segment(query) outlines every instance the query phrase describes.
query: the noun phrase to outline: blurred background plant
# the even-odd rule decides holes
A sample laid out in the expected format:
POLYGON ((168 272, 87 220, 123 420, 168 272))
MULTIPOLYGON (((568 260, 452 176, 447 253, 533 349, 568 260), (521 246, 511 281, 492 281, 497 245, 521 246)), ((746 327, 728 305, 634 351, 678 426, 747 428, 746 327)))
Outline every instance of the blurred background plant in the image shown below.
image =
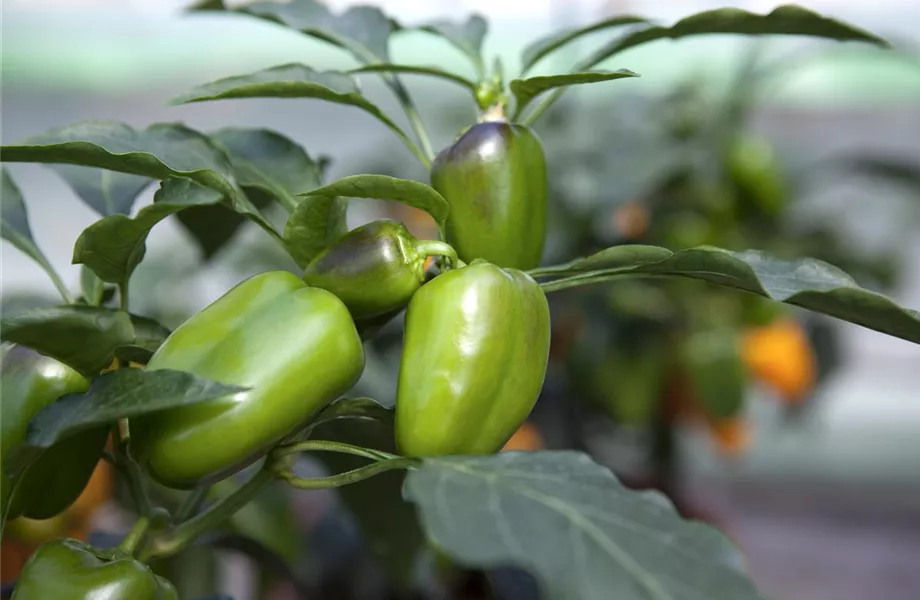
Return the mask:
MULTIPOLYGON (((809 599, 866 597, 865 590, 896 600, 920 584, 907 559, 920 550, 917 508, 920 412, 904 401, 918 396, 918 349, 903 342, 693 281, 660 281, 649 277, 553 294, 553 342, 550 368, 538 408, 507 449, 570 448, 588 450, 634 487, 663 489, 685 515, 714 521, 742 545, 759 586, 770 596, 809 599), (841 403, 853 406, 849 421, 832 413, 841 403)), ((874 50, 767 42, 681 41, 681 60, 661 66, 660 55, 677 56, 674 43, 624 55, 617 64, 643 73, 643 82, 568 94, 538 126, 550 167, 550 230, 544 263, 563 262, 614 244, 651 244, 675 250, 708 244, 735 250, 760 249, 783 257, 812 256, 843 268, 865 286, 920 306, 920 228, 920 31, 896 27, 911 20, 907 3, 852 19, 880 32, 896 29, 907 42, 883 58, 874 50)), ((164 108, 165 100, 191 83, 307 55, 316 68, 342 68, 322 46, 283 36, 268 26, 174 15, 140 2, 122 12, 81 11, 13 3, 4 9, 4 143, 85 118, 114 118, 137 124, 178 119, 205 131, 229 125, 269 127, 302 144, 330 178, 362 171, 428 180, 416 162, 372 123, 334 106, 268 101, 164 108), (180 45, 191 59, 177 62, 180 45), (85 28, 67 28, 68 17, 85 28)), ((162 566, 186 597, 232 589, 237 598, 485 598, 482 574, 449 571, 425 555, 412 510, 399 497, 400 478, 385 476, 332 492, 295 493, 276 485, 234 518, 214 549, 197 546, 162 566), (389 516, 369 529, 372 512, 389 516)), ((131 288, 133 311, 174 327, 243 277, 268 269, 298 270, 288 256, 232 212, 195 208, 155 230, 131 288)), ((64 533, 84 538, 117 530, 126 491, 115 487, 104 463, 83 499, 54 521, 12 523, 3 542, 3 582, 8 584, 39 541, 64 533)), ((535 23, 546 31, 618 13, 640 12, 667 19, 712 6, 668 7, 623 3, 578 2, 526 8, 431 4, 432 16, 477 8, 494 20, 489 43, 503 57, 534 36, 535 23)), ((78 182, 87 172, 16 165, 11 168, 24 192, 38 237, 55 265, 67 265, 73 240, 93 218, 62 182, 78 182)), ((355 393, 393 404, 401 338, 401 316, 368 345, 367 369, 355 393)), ((450 92, 411 81, 437 145, 443 146, 474 117, 450 92)), ((3 246, 3 311, 56 302, 52 289, 3 246)), ((400 203, 353 202, 351 226, 384 216, 401 220, 420 238, 437 235, 431 218, 400 203)), ((531 581, 514 570, 490 573, 496 594, 517 600, 536 598, 531 581)), ((398 49, 410 63, 453 61, 422 34, 398 49)), ((137 210, 153 193, 145 179, 126 177, 110 190, 137 210)), ((411 9, 396 1, 379 4, 402 17, 411 9)), ((93 205, 92 187, 74 186, 83 202, 93 205)), ((304 461, 303 469, 316 472, 335 465, 304 461)), ((73 289, 80 272, 63 268, 73 289)), ((176 502, 168 490, 158 490, 165 505, 176 502)), ((368 95, 383 93, 368 79, 368 95)))

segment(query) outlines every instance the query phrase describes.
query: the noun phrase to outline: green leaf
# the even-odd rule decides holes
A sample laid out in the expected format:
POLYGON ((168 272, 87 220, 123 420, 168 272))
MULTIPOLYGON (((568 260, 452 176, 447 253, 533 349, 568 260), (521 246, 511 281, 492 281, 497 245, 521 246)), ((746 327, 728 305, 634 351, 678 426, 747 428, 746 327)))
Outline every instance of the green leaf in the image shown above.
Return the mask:
POLYGON ((69 301, 69 293, 58 275, 34 240, 29 223, 27 209, 21 192, 8 172, 6 168, 0 167, 0 199, 0 238, 7 240, 15 247, 38 263, 50 277, 65 301, 69 301))
POLYGON ((215 140, 225 151, 230 160, 236 180, 245 191, 254 188, 270 195, 291 212, 299 201, 296 194, 318 187, 321 183, 319 167, 301 146, 277 132, 266 129, 253 129, 228 127, 210 134, 211 139, 215 140))
POLYGON ((909 341, 920 343, 920 312, 901 307, 884 295, 861 288, 848 274, 830 264, 815 259, 781 260, 755 250, 736 252, 704 246, 673 253, 663 248, 634 245, 611 247, 594 255, 555 267, 536 269, 531 272, 535 277, 556 276, 563 278, 541 284, 546 292, 595 283, 625 275, 665 275, 699 279, 722 286, 741 290, 831 316, 909 341))
POLYGON ((122 418, 134 418, 173 408, 216 400, 248 389, 207 380, 183 371, 167 370, 153 370, 126 368, 93 377, 89 390, 81 394, 68 394, 39 411, 32 419, 24 445, 13 451, 11 458, 12 470, 28 465, 30 459, 55 443, 78 432, 98 426, 113 423, 122 418))
POLYGON ((155 195, 153 204, 143 208, 134 219, 121 214, 107 215, 82 232, 74 247, 73 264, 86 264, 104 281, 124 285, 144 256, 146 249, 145 240, 151 229, 167 216, 189 207, 219 203, 222 198, 221 193, 214 189, 202 186, 190 179, 169 177, 163 183, 155 195))
POLYGON ((474 92, 477 85, 470 80, 460 75, 434 67, 429 67, 414 65, 408 65, 385 63, 379 63, 356 68, 348 71, 348 74, 373 73, 375 72, 404 73, 424 75, 432 76, 454 82, 474 92))
POLYGON ((611 472, 581 453, 569 451, 535 452, 503 452, 492 456, 426 458, 420 468, 409 471, 402 494, 418 505, 425 534, 431 542, 461 564, 481 568, 517 565, 533 573, 541 583, 542 599, 551 600, 653 599, 658 600, 752 600, 761 598, 743 567, 742 555, 721 532, 708 525, 682 519, 665 497, 656 492, 638 492, 625 488, 611 472))
POLYGON ((257 98, 312 98, 357 107, 377 118, 408 144, 412 144, 405 132, 378 107, 363 96, 352 77, 345 73, 334 71, 320 72, 301 64, 286 64, 249 74, 221 79, 192 89, 173 99, 172 103, 177 104, 228 99, 257 98))
POLYGON ((798 5, 782 5, 763 15, 736 8, 722 8, 701 12, 682 19, 670 27, 653 26, 628 33, 612 41, 598 50, 582 63, 582 67, 590 67, 624 50, 657 40, 667 38, 676 39, 703 34, 798 35, 817 37, 843 41, 862 41, 885 47, 891 46, 887 41, 869 32, 835 19, 829 18, 798 5))
POLYGON ((431 215, 439 225, 443 225, 448 217, 449 206, 446 200, 433 188, 420 182, 375 174, 364 174, 345 177, 327 185, 302 194, 306 196, 339 196, 397 201, 424 211, 431 215))
POLYGON ((346 214, 347 210, 347 199, 331 195, 327 196, 307 196, 300 202, 286 224, 284 234, 285 245, 289 253, 298 265, 303 268, 324 249, 347 232, 346 214))
POLYGON ((90 269, 84 265, 81 268, 81 289, 85 302, 92 306, 99 306, 102 302, 104 290, 104 282, 90 269))
POLYGON ((124 311, 79 305, 31 309, 4 317, 0 321, 0 339, 25 346, 65 363, 86 376, 91 376, 98 373, 112 362, 117 348, 134 342, 135 334, 130 315, 124 311))
POLYGON ((57 128, 40 135, 0 149, 0 159, 5 162, 25 162, 78 164, 149 177, 161 180, 171 176, 184 176, 220 191, 235 200, 237 187, 228 158, 205 136, 178 123, 156 123, 144 130, 136 130, 128 125, 104 121, 90 121, 57 128))
POLYGON ((614 71, 589 71, 547 76, 538 76, 525 79, 515 79, 510 82, 510 88, 516 99, 515 118, 522 113, 525 107, 537 96, 551 89, 568 86, 601 82, 624 78, 640 77, 637 73, 624 69, 614 71))
POLYGON ((377 8, 370 6, 355 6, 338 15, 334 14, 322 3, 315 0, 294 0, 287 2, 256 2, 231 8, 222 0, 206 0, 190 8, 199 11, 232 11, 275 22, 346 50, 361 62, 389 62, 388 42, 390 34, 399 27, 397 23, 377 8))
POLYGON ((150 178, 98 168, 66 164, 54 164, 48 166, 61 177, 88 206, 101 215, 118 214, 129 214, 136 198, 151 182, 150 178))
POLYGON ((153 319, 131 314, 131 320, 134 331, 134 340, 129 344, 123 345, 116 349, 116 356, 121 360, 146 364, 155 352, 171 333, 169 329, 153 319))
POLYGON ((485 72, 482 50, 484 39, 488 31, 488 23, 483 17, 477 14, 471 14, 465 22, 460 23, 447 20, 439 20, 408 28, 407 30, 416 29, 430 33, 441 37, 467 56, 473 63, 480 77, 484 76, 485 72))
MULTIPOLYGON (((395 580, 406 589, 411 585, 416 556, 421 547, 424 538, 413 506, 404 500, 401 492, 406 474, 402 471, 390 471, 338 489, 344 505, 354 516, 372 552, 395 580)), ((393 424, 393 411, 367 398, 344 399, 332 405, 322 422, 312 429, 310 438, 342 442, 392 453, 396 451, 393 424)), ((367 465, 366 459, 334 452, 322 452, 315 455, 333 473, 340 473, 367 465)))
POLYGON ((584 27, 571 29, 549 35, 530 44, 522 51, 522 73, 529 71, 536 63, 549 54, 586 35, 606 29, 628 25, 649 23, 649 20, 638 16, 624 15, 603 20, 584 27))

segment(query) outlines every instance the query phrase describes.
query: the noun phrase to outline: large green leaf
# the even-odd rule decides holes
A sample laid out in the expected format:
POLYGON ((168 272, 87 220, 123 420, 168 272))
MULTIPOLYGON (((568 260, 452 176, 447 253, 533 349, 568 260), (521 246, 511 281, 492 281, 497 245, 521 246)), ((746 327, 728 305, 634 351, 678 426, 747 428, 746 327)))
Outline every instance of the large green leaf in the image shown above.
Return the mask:
POLYGON ((256 98, 314 98, 359 108, 377 118, 407 143, 412 144, 405 132, 378 107, 363 96, 353 78, 345 73, 334 71, 317 71, 305 65, 291 63, 245 75, 229 77, 196 87, 171 100, 176 104, 227 99, 256 98))
POLYGON ((32 348, 46 355, 61 361, 87 376, 98 373, 112 362, 117 348, 135 342, 135 333, 130 316, 127 312, 105 308, 76 305, 32 309, 5 316, 0 321, 0 339, 32 348))
POLYGON ((402 493, 418 506, 427 539, 461 564, 483 568, 517 565, 530 571, 540 580, 543 599, 549 600, 749 600, 762 598, 744 571, 742 556, 723 534, 708 525, 681 519, 667 498, 655 492, 638 492, 625 488, 611 472, 577 451, 505 452, 490 456, 426 458, 420 468, 409 470, 402 493))
POLYGON ((390 34, 400 26, 376 7, 364 5, 352 7, 339 15, 333 14, 324 3, 314 0, 294 0, 286 2, 254 2, 232 7, 222 0, 205 0, 190 8, 197 11, 231 11, 249 15, 271 21, 337 46, 349 52, 361 62, 389 62, 388 42, 390 34))
POLYGON ((347 199, 332 195, 317 195, 304 197, 287 221, 284 232, 284 241, 289 254, 302 269, 324 249, 347 232, 346 214, 347 210, 347 199))
POLYGON ((838 20, 821 15, 804 7, 790 4, 777 7, 767 14, 757 14, 738 8, 722 8, 701 12, 682 19, 670 27, 656 25, 630 32, 612 41, 599 49, 581 64, 585 67, 590 67, 624 50, 664 38, 677 39, 696 35, 713 34, 774 35, 797 35, 817 37, 843 41, 859 41, 887 47, 890 43, 872 33, 838 20))
POLYGON ((9 241, 12 245, 31 258, 42 267, 52 280, 64 298, 68 298, 68 293, 62 281, 34 240, 29 223, 26 205, 20 190, 5 168, 0 167, 0 186, 0 238, 9 241))
POLYGON ((574 85, 586 84, 607 81, 624 78, 639 77, 637 73, 624 69, 614 71, 589 71, 547 76, 538 76, 525 79, 515 79, 510 82, 510 88, 516 99, 515 112, 515 118, 521 114, 526 106, 536 97, 542 93, 551 89, 574 85))
POLYGON ((544 57, 572 42, 586 35, 607 29, 622 26, 649 23, 647 19, 638 16, 622 15, 596 22, 584 27, 570 29, 543 37, 525 47, 521 55, 522 65, 521 72, 525 73, 544 57))
POLYGON ((183 371, 165 370, 148 371, 143 369, 128 368, 107 373, 94 378, 87 392, 67 395, 39 411, 32 419, 24 445, 13 450, 10 463, 13 470, 27 465, 30 459, 55 443, 80 431, 102 425, 113 423, 122 418, 132 418, 169 409, 218 399, 248 389, 207 380, 183 371))
MULTIPOLYGON (((399 584, 408 587, 411 583, 416 556, 424 540, 413 506, 403 499, 401 491, 406 474, 402 471, 390 471, 338 489, 343 503, 354 516, 372 552, 399 584)), ((393 411, 367 398, 341 399, 320 415, 320 421, 311 431, 311 439, 332 440, 388 452, 395 452, 393 421, 393 411)), ((334 452, 324 452, 315 454, 332 473, 339 473, 367 465, 366 459, 334 452)))
POLYGON ((49 167, 66 181, 78 196, 82 200, 95 211, 101 215, 120 214, 129 214, 136 198, 151 182, 150 178, 121 172, 70 164, 54 164, 49 167))
POLYGON ((447 80, 458 84, 474 92, 477 84, 458 74, 435 67, 428 67, 417 65, 409 65, 385 63, 379 63, 364 66, 347 71, 349 74, 372 73, 380 73, 384 72, 393 73, 404 73, 430 76, 447 80))
POLYGON ((674 253, 664 248, 636 245, 624 245, 606 249, 589 257, 574 260, 564 265, 532 270, 535 277, 561 277, 542 284, 546 292, 598 282, 625 275, 678 276, 704 280, 722 286, 741 290, 825 314, 916 343, 920 343, 920 312, 901 307, 884 295, 861 288, 851 277, 837 267, 816 259, 782 260, 758 251, 733 252, 717 248, 703 246, 674 253))
POLYGON ((143 208, 134 219, 120 213, 106 216, 84 230, 76 241, 73 257, 73 264, 84 264, 91 269, 104 281, 121 285, 126 283, 136 267, 143 259, 146 249, 146 238, 152 228, 168 216, 191 206, 212 205, 221 201, 222 195, 217 190, 203 186, 187 178, 168 177, 155 195, 153 204, 143 208))
POLYGON ((304 149, 291 139, 271 130, 228 127, 209 134, 225 151, 230 160, 234 174, 240 186, 247 190, 255 188, 270 195, 291 212, 299 201, 297 194, 321 186, 321 178, 319 167, 304 149))
POLYGON ((43 134, 24 140, 18 144, 1 147, 0 156, 4 162, 23 162, 77 164, 160 179, 172 176, 184 176, 220 191, 232 199, 236 193, 236 184, 228 158, 205 136, 178 123, 156 123, 144 130, 136 130, 128 125, 105 121, 90 121, 53 129, 43 134))
POLYGON ((448 217, 449 206, 446 200, 433 188, 421 182, 376 174, 364 174, 345 177, 322 187, 306 192, 304 196, 338 196, 397 201, 424 211, 431 215, 437 223, 443 225, 448 217))
POLYGON ((485 72, 482 50, 484 39, 488 31, 488 23, 483 17, 477 14, 472 14, 463 23, 446 20, 439 20, 426 23, 406 29, 418 29, 441 37, 470 58, 480 77, 484 76, 485 72))

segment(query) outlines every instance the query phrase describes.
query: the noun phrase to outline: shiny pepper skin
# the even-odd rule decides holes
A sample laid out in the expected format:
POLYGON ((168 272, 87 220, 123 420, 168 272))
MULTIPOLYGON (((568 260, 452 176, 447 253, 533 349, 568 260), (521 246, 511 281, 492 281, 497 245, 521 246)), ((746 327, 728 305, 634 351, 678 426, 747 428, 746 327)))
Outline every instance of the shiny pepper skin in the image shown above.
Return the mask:
POLYGON ((404 345, 398 380, 396 411, 396 438, 400 452, 406 455, 425 456, 456 454, 487 454, 499 451, 529 415, 541 391, 548 361, 550 338, 550 315, 547 300, 539 285, 525 273, 477 260, 466 266, 445 272, 424 285, 411 299, 406 313, 404 345))
POLYGON ((461 260, 469 262, 479 257, 499 266, 527 270, 538 266, 542 255, 546 233, 547 205, 547 172, 545 156, 540 140, 532 130, 525 126, 504 121, 485 121, 472 126, 453 144, 436 157, 431 170, 431 184, 450 204, 450 212, 447 222, 447 240, 456 250, 461 260))
POLYGON ((90 381, 67 365, 23 346, 13 346, 4 353, 0 373, 2 408, 0 419, 3 467, 0 479, 3 508, 8 519, 24 516, 35 519, 48 519, 62 512, 78 498, 89 480, 100 457, 108 434, 108 427, 96 428, 76 434, 61 441, 45 451, 20 474, 12 478, 7 472, 8 458, 15 447, 25 440, 29 423, 36 413, 65 394, 86 392, 90 381))
POLYGON ((350 231, 314 258, 304 270, 303 280, 309 285, 325 289, 340 297, 356 320, 377 317, 404 307, 426 279, 425 264, 428 256, 445 256, 452 265, 458 257, 450 246, 441 241, 421 241, 412 236, 403 224, 392 220, 377 220, 350 231))
POLYGON ((259 274, 241 283, 177 328, 150 359, 147 370, 168 369, 183 370, 211 380, 252 389, 216 401, 173 409, 131 421, 132 447, 138 459, 158 482, 171 487, 190 488, 200 481, 213 482, 235 473, 259 458, 273 445, 308 422, 310 418, 356 383, 364 368, 363 346, 346 306, 332 292, 308 286, 294 274, 276 271, 259 274))
POLYGON ((70 539, 58 539, 46 543, 39 547, 25 565, 12 595, 14 600, 178 600, 177 592, 171 583, 153 573, 150 568, 118 550, 99 551, 78 540, 70 539))

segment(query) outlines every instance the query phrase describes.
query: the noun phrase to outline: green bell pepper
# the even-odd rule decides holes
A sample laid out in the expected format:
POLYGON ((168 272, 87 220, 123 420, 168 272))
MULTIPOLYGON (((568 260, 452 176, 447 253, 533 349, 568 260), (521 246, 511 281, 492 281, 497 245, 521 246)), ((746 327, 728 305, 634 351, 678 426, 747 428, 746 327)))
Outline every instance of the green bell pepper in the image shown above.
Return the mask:
POLYGON ((7 519, 23 516, 35 519, 48 519, 62 512, 76 500, 85 487, 102 454, 108 433, 108 427, 95 428, 73 435, 52 446, 14 477, 7 472, 11 451, 25 440, 30 421, 39 410, 52 403, 65 394, 86 392, 90 382, 80 374, 63 363, 22 346, 13 346, 4 353, 0 370, 2 409, 0 416, 0 441, 2 445, 2 472, 0 476, 0 493, 2 508, 7 519))
POLYGON ((135 560, 120 550, 97 550, 84 543, 74 539, 57 539, 46 543, 39 547, 25 565, 12 595, 12 600, 178 600, 177 592, 171 583, 153 573, 149 567, 135 560))
POLYGON ((319 288, 307 286, 297 275, 274 270, 247 279, 177 328, 160 347, 147 365, 147 370, 168 369, 183 370, 214 381, 248 387, 252 389, 212 402, 166 410, 131 422, 132 448, 137 459, 144 465, 154 479, 167 486, 188 489, 200 481, 215 482, 251 464, 282 439, 307 423, 311 417, 355 384, 364 369, 363 345, 347 308, 335 295, 319 288))
POLYGON ((540 140, 529 127, 504 121, 486 121, 469 128, 457 141, 437 156, 431 168, 431 184, 448 201, 450 208, 446 229, 447 240, 456 250, 461 260, 469 262, 479 257, 499 266, 526 270, 538 266, 542 255, 546 233, 547 205, 547 171, 545 157, 540 140))
POLYGON ((444 256, 452 266, 457 260, 456 252, 444 242, 430 240, 421 241, 412 236, 403 224, 392 220, 377 220, 359 227, 349 232, 314 258, 305 269, 302 279, 309 285, 325 289, 333 293, 343 301, 356 320, 370 319, 401 309, 425 281, 425 263, 428 256, 444 256))
POLYGON ((447 271, 426 284, 412 297, 406 312, 403 354, 398 377, 396 412, 396 439, 400 452, 407 455, 486 454, 498 451, 526 419, 536 402, 543 385, 548 361, 550 341, 550 315, 547 300, 541 288, 529 275, 515 269, 504 269, 482 260, 475 260, 470 265, 447 271))

